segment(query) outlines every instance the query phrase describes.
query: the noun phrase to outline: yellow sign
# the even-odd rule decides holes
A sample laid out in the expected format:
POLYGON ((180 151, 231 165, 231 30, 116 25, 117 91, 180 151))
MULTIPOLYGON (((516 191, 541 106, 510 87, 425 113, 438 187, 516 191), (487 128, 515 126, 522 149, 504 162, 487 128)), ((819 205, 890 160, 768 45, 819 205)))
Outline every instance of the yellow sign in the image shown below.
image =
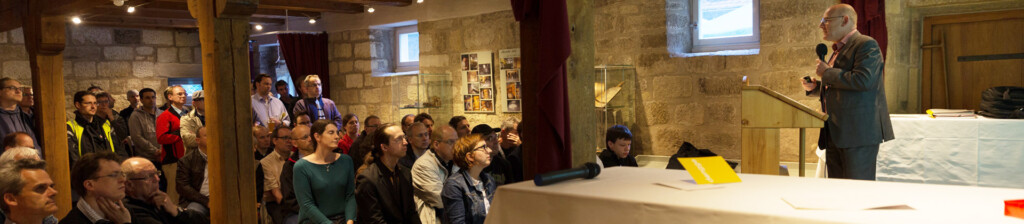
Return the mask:
POLYGON ((687 157, 677 158, 693 178, 697 184, 714 184, 742 182, 735 172, 725 161, 721 156, 714 156, 712 157, 687 157))

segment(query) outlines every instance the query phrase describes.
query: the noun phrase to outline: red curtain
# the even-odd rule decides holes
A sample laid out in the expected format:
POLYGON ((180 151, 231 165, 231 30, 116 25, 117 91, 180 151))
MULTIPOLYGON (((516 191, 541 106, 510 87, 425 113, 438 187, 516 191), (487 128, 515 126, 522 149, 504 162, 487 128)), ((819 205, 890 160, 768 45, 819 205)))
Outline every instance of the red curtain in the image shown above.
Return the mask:
POLYGON ((858 19, 857 24, 857 28, 861 34, 870 36, 878 42, 883 58, 886 56, 887 42, 887 29, 885 19, 885 0, 841 0, 841 2, 853 6, 856 11, 858 19))
POLYGON ((570 168, 572 164, 572 150, 570 138, 570 127, 567 85, 566 61, 571 53, 567 9, 565 0, 511 0, 515 18, 520 22, 523 92, 524 143, 528 144, 524 148, 524 176, 528 177, 541 173, 570 168))
POLYGON ((322 83, 322 95, 329 96, 330 90, 329 62, 328 61, 328 35, 324 33, 310 34, 302 33, 277 34, 281 54, 285 60, 291 77, 297 88, 302 88, 301 84, 305 77, 310 74, 318 74, 322 83))

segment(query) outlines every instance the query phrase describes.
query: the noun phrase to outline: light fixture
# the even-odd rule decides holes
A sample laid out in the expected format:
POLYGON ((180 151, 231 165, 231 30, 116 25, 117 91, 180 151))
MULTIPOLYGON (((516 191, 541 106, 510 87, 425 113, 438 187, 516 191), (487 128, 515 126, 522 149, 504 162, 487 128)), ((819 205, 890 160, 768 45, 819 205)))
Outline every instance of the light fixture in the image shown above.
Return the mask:
POLYGON ((127 12, 129 13, 133 13, 135 12, 135 8, 134 6, 130 6, 127 8, 127 12))
POLYGON ((425 1, 423 0, 417 0, 417 3, 422 3, 425 1))
POLYGON ((255 30, 259 31, 263 29, 262 25, 258 24, 257 23, 254 27, 255 30))
POLYGON ((123 6, 123 4, 128 0, 112 0, 113 4, 118 7, 123 6))
POLYGON ((80 17, 74 16, 76 17, 72 17, 71 21, 75 24, 77 25, 78 24, 82 23, 82 19, 81 21, 80 17))
POLYGON ((376 10, 372 7, 369 7, 367 10, 367 12, 372 13, 376 10))
POLYGON ((311 18, 307 21, 311 24, 315 24, 317 22, 315 18, 311 18))

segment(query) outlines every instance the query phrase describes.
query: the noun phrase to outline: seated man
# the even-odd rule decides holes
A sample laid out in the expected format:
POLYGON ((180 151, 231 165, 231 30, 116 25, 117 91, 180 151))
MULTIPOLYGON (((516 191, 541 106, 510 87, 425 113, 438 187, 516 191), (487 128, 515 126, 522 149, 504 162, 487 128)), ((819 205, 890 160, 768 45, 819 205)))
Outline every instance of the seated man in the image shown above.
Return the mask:
POLYGON ((428 151, 431 143, 429 127, 425 124, 420 122, 415 122, 411 127, 407 133, 407 140, 408 144, 406 152, 406 155, 399 160, 399 164, 410 170, 414 163, 414 162, 428 151))
POLYGON ((54 188, 54 183, 45 170, 45 162, 40 160, 25 159, 16 161, 6 161, 0 164, 0 197, 4 198, 0 206, 0 216, 4 223, 44 223, 48 224, 57 223, 57 219, 52 216, 57 210, 57 206, 55 196, 58 192, 54 188), (3 217, 4 213, 9 216, 3 217))
POLYGON ((373 138, 373 148, 370 154, 372 158, 364 164, 365 170, 359 172, 356 181, 355 195, 358 208, 357 217, 360 223, 420 223, 419 216, 416 211, 413 196, 410 170, 398 164, 398 160, 406 155, 406 143, 404 135, 399 127, 392 125, 386 125, 375 131, 373 138))
POLYGON ((605 168, 617 166, 628 166, 637 167, 638 165, 634 156, 629 154, 631 145, 632 135, 629 129, 622 125, 616 125, 609 128, 606 132, 606 149, 601 152, 598 157, 605 168))
POLYGON ((209 219, 201 212, 188 209, 184 209, 173 203, 166 193, 159 190, 159 184, 160 174, 155 165, 146 158, 138 157, 133 157, 124 161, 121 166, 122 172, 127 176, 129 181, 125 182, 125 189, 128 199, 125 205, 131 213, 132 223, 161 223, 165 224, 176 223, 210 223, 209 219))
POLYGON ((271 217, 275 220, 280 220, 282 215, 279 213, 280 209, 280 203, 283 197, 280 187, 280 180, 279 178, 285 163, 291 155, 291 129, 285 126, 277 126, 273 132, 274 150, 266 156, 259 162, 263 170, 264 183, 263 204, 271 217))
POLYGON ((101 151, 84 155, 72 168, 71 179, 71 188, 81 197, 72 209, 59 223, 64 224, 122 223, 131 223, 131 214, 121 201, 125 196, 124 188, 125 177, 120 168, 119 158, 112 152, 101 151))
POLYGON ((417 159, 411 171, 414 199, 421 223, 430 224, 442 223, 444 211, 444 206, 441 197, 441 192, 445 181, 453 172, 452 159, 454 155, 453 148, 455 143, 458 139, 456 130, 449 126, 435 126, 436 130, 432 131, 431 140, 432 140, 431 149, 426 152, 423 156, 417 159))
MULTIPOLYGON (((3 137, 3 146, 0 150, 0 153, 3 153, 13 148, 20 147, 24 147, 32 149, 35 145, 34 146, 34 141, 31 136, 27 133, 23 132, 14 132, 3 137)), ((41 159, 42 154, 39 150, 33 149, 41 159)))
POLYGON ((284 163, 280 176, 280 189, 282 196, 280 203, 279 214, 281 214, 280 220, 275 217, 274 223, 293 224, 298 224, 298 217, 299 207, 293 187, 293 170, 295 163, 305 156, 313 154, 314 150, 310 136, 310 127, 300 125, 292 129, 291 136, 291 144, 293 147, 292 151, 294 151, 289 159, 284 163))
POLYGON ((179 196, 178 205, 185 207, 191 210, 198 211, 206 215, 209 214, 208 206, 209 200, 209 182, 207 176, 207 135, 205 127, 200 127, 196 135, 197 150, 187 152, 185 156, 177 162, 178 164, 176 186, 179 196))

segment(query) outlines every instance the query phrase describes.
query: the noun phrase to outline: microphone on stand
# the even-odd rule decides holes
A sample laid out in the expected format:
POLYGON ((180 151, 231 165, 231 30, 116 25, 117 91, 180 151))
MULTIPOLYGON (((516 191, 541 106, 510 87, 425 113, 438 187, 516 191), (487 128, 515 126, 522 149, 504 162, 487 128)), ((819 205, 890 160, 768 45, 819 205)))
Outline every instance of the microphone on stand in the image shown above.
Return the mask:
POLYGON ((589 162, 578 168, 556 171, 541 174, 537 174, 534 179, 536 186, 543 186, 552 184, 572 179, 580 178, 591 179, 597 176, 600 172, 601 167, 595 163, 589 162))

